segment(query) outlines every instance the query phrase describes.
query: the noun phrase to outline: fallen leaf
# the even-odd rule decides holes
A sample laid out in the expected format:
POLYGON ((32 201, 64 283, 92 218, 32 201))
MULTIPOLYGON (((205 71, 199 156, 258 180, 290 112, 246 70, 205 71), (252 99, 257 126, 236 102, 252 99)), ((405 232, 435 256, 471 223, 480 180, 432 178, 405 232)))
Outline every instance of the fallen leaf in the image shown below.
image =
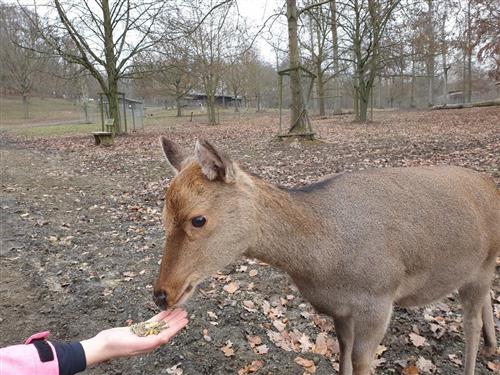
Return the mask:
POLYGON ((212 339, 209 335, 208 333, 208 329, 203 329, 203 337, 205 341, 210 342, 212 341, 212 339))
POLYGON ((262 304, 262 308, 265 315, 268 315, 270 311, 271 307, 270 303, 266 300, 264 300, 262 304))
POLYGON ((309 360, 299 356, 294 359, 294 362, 303 367, 306 373, 310 374, 314 374, 316 371, 316 367, 313 360, 309 360))
POLYGON ((384 358, 377 358, 379 359, 374 359, 371 364, 372 369, 374 369, 378 367, 382 364, 386 362, 386 359, 384 358))
POLYGON ((414 346, 419 347, 423 346, 425 344, 426 340, 425 338, 415 333, 410 333, 409 335, 410 339, 414 346))
POLYGON ((252 361, 252 363, 238 370, 238 375, 247 375, 247 374, 256 372, 263 367, 264 363, 263 362, 259 360, 254 360, 256 361, 252 361))
POLYGON ((177 364, 167 369, 166 370, 167 374, 174 375, 183 375, 183 371, 182 368, 178 367, 182 364, 180 363, 177 364))
POLYGON ((256 335, 255 336, 249 335, 247 335, 247 341, 248 341, 251 348, 253 348, 257 346, 262 344, 262 340, 260 336, 256 335))
POLYGON ((436 368, 436 367, 432 362, 431 360, 428 360, 422 357, 419 357, 416 363, 417 368, 425 373, 430 373, 435 372, 436 368))
MULTIPOLYGON (((330 332, 334 330, 334 327, 331 321, 328 319, 320 317, 318 314, 313 314, 312 321, 313 319, 314 324, 320 328, 322 332, 330 332)), ((303 316, 305 315, 300 314, 303 316)))
POLYGON ((419 375, 419 370, 416 366, 412 365, 404 368, 403 367, 402 374, 405 375, 419 375))
POLYGON ((285 329, 286 325, 282 321, 278 320, 274 320, 273 322, 273 326, 280 332, 281 332, 285 329))
POLYGON ((216 320, 218 319, 218 317, 215 313, 211 311, 207 311, 207 314, 211 319, 216 320))
POLYGON ((234 356, 235 353, 233 348, 232 347, 233 344, 232 343, 230 340, 227 340, 226 343, 226 345, 221 348, 221 350, 227 358, 228 357, 234 356))
POLYGON ((243 307, 248 311, 251 312, 256 312, 257 310, 255 308, 255 303, 252 301, 248 300, 244 300, 242 303, 243 307))
POLYGON ((250 272, 249 270, 249 276, 251 277, 255 277, 258 273, 258 271, 254 269, 253 268, 250 272))
POLYGON ((500 371, 500 363, 496 362, 494 362, 488 361, 487 366, 489 369, 496 373, 499 371, 500 371))
POLYGON ((325 333, 319 333, 316 338, 316 340, 315 344, 312 349, 312 352, 323 356, 327 354, 328 353, 327 338, 327 334, 325 333))
POLYGON ((227 293, 232 294, 236 292, 239 288, 240 287, 238 283, 234 282, 230 282, 230 283, 224 286, 223 288, 227 293))
POLYGON ((379 345, 376 352, 376 356, 379 356, 384 353, 387 349, 387 347, 383 345, 379 345))
POLYGON ((458 359, 456 354, 452 354, 448 355, 448 356, 451 362, 455 364, 460 367, 463 363, 462 362, 459 358, 458 359))
POLYGON ((257 354, 267 354, 269 350, 267 346, 268 345, 262 344, 264 345, 260 345, 254 348, 254 352, 257 354))
POLYGON ((302 311, 300 315, 306 319, 308 319, 313 315, 315 314, 312 314, 306 311, 302 311))
POLYGON ((286 351, 292 351, 292 345, 291 340, 289 336, 286 331, 284 331, 280 333, 269 330, 268 329, 267 334, 270 340, 278 347, 286 351))

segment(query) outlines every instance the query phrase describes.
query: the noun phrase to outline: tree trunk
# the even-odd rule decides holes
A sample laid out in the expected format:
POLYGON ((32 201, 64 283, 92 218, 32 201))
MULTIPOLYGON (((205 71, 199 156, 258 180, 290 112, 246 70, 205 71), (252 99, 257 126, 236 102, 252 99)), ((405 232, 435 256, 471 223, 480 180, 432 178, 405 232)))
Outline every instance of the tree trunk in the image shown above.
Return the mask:
POLYGON ((216 109, 215 100, 215 94, 210 92, 207 96, 207 108, 209 124, 212 125, 216 125, 217 123, 216 109))
POLYGON ((412 44, 412 73, 411 82, 410 101, 410 105, 411 109, 416 107, 415 102, 415 84, 416 78, 415 61, 414 48, 412 44))
POLYGON ((118 82, 110 80, 108 90, 105 94, 108 100, 109 118, 114 119, 114 127, 113 132, 116 134, 122 134, 121 123, 118 92, 117 83, 118 82))
POLYGON ((238 90, 233 89, 234 102, 234 112, 237 113, 239 112, 238 99, 238 90))
POLYGON ((108 84, 108 88, 104 92, 108 99, 109 107, 109 116, 114 119, 114 134, 122 134, 119 104, 118 97, 118 80, 114 41, 113 36, 113 28, 109 4, 109 0, 102 0, 101 7, 103 14, 104 43, 105 45, 105 65, 108 84))
POLYGON ((320 61, 318 59, 317 68, 317 94, 319 98, 319 115, 323 117, 326 115, 325 106, 325 100, 324 95, 325 97, 324 88, 324 76, 323 78, 324 73, 322 69, 320 61))
POLYGON ((296 0, 287 0, 287 15, 288 25, 289 47, 290 73, 291 110, 289 133, 304 133, 308 131, 303 114, 304 107, 301 84, 300 59, 298 43, 298 36, 297 29, 298 15, 296 3, 296 0))
POLYGON ((467 90, 465 98, 465 103, 471 103, 472 99, 472 40, 471 31, 472 33, 471 26, 471 6, 470 1, 468 1, 467 14, 467 73, 468 71, 467 78, 467 90))
POLYGON ((433 13, 433 0, 427 0, 428 6, 428 36, 430 41, 429 46, 427 67, 428 83, 428 106, 431 107, 434 105, 434 89, 435 59, 434 52, 435 54, 434 39, 434 26, 433 22, 434 18, 433 13))
POLYGON ((366 122, 368 118, 367 115, 369 99, 369 92, 367 88, 362 88, 364 89, 360 90, 359 97, 359 121, 364 122, 366 122))
POLYGON ((354 81, 353 100, 353 109, 355 120, 355 121, 359 121, 359 95, 357 78, 355 77, 354 76, 354 81))
POLYGON ((180 98, 178 97, 176 97, 176 106, 177 110, 176 117, 181 117, 182 115, 182 111, 180 98))
POLYGON ((180 86, 182 80, 178 79, 174 82, 175 90, 175 96, 176 106, 177 112, 176 117, 181 117, 182 115, 182 111, 181 104, 182 94, 180 86))
POLYGON ((260 112, 261 110, 261 97, 260 92, 256 94, 256 112, 260 112))
POLYGON ((382 91, 382 80, 381 76, 378 76, 378 108, 381 109, 383 108, 382 91))
POLYGON ((334 0, 330 2, 332 22, 331 28, 332 32, 332 43, 334 79, 334 87, 333 110, 334 114, 338 114, 341 113, 340 82, 340 77, 338 45, 337 24, 337 18, 336 1, 334 0))
POLYGON ((28 119, 29 117, 29 105, 28 96, 27 94, 23 94, 22 97, 23 109, 23 113, 24 119, 28 119))
POLYGON ((442 57, 443 79, 443 93, 442 91, 443 99, 443 104, 445 105, 447 104, 448 84, 448 68, 447 55, 446 34, 445 27, 446 25, 447 13, 445 10, 441 23, 441 49, 442 57))

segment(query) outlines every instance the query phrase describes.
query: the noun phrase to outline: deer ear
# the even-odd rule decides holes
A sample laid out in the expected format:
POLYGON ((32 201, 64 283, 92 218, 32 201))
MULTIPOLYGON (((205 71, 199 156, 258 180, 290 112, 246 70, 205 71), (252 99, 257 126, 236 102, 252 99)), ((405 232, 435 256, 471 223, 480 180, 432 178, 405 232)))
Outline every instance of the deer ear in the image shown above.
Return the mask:
POLYGON ((182 168, 182 164, 186 158, 186 157, 181 147, 175 143, 169 140, 165 137, 161 135, 160 139, 160 144, 168 162, 171 166, 175 173, 177 175, 182 168))
POLYGON ((195 152, 195 156, 202 169, 203 174, 210 180, 213 181, 217 180, 228 183, 234 182, 236 177, 236 170, 233 162, 227 158, 221 153, 215 149, 215 147, 205 140, 196 141, 195 152))

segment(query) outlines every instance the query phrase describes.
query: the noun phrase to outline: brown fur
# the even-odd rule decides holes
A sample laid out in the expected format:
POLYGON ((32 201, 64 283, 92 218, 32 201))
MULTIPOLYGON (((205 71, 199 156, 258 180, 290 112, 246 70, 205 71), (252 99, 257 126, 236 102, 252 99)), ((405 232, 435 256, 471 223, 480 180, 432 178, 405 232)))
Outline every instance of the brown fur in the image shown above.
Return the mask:
MULTIPOLYGON (((248 174, 206 142, 196 144, 196 159, 185 162, 166 193, 165 213, 167 242, 155 291, 166 291, 169 306, 183 302, 201 279, 243 256, 254 257, 284 270, 291 276, 301 292, 318 311, 333 316, 341 351, 340 367, 342 375, 368 375, 372 358, 389 322, 393 305, 412 306, 431 303, 458 289, 464 308, 464 326, 466 338, 465 375, 473 375, 480 333, 483 328, 486 352, 492 354, 497 348, 489 290, 494 273, 496 258, 500 252, 500 195, 491 180, 473 171, 454 167, 388 168, 338 175, 303 188, 288 190, 278 188, 248 174), (203 228, 193 228, 191 218, 199 215, 206 216, 207 222, 203 228)), ((179 165, 179 155, 169 155, 177 149, 168 143, 164 150, 167 157, 179 165)))

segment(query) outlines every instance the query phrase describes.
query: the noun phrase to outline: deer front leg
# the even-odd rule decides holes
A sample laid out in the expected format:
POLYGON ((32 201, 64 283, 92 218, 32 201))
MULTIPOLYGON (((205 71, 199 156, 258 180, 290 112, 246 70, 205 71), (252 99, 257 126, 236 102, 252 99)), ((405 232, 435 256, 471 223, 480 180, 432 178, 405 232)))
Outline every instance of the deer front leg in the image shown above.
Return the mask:
POLYGON ((379 344, 383 337, 390 319, 392 311, 392 302, 371 301, 367 303, 366 307, 355 313, 354 318, 354 342, 352 354, 353 375, 369 375, 372 362, 379 344))
POLYGON ((353 368, 352 367, 352 352, 354 340, 353 319, 349 316, 350 317, 334 318, 335 329, 338 341, 339 341, 340 355, 340 375, 352 375, 353 368))

